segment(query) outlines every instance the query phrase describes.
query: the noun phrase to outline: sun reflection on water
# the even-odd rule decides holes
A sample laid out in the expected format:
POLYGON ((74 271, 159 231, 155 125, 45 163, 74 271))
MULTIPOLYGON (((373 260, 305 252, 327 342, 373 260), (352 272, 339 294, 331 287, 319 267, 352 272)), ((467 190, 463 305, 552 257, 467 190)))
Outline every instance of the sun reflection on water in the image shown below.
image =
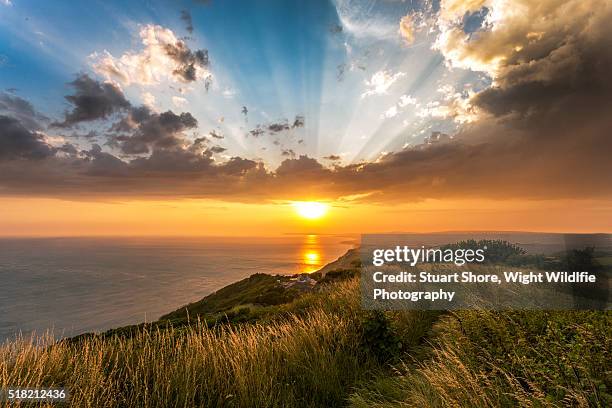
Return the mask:
POLYGON ((316 235, 307 235, 300 249, 301 265, 301 273, 311 273, 316 271, 322 267, 322 248, 319 241, 319 237, 316 235))

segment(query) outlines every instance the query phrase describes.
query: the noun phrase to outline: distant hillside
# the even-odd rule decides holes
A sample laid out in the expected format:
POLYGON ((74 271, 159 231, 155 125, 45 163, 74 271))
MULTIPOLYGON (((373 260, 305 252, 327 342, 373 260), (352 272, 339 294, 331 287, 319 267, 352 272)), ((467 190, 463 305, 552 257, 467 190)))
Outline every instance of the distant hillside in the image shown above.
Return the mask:
POLYGON ((289 303, 304 293, 320 289, 321 286, 334 281, 352 278, 358 274, 360 263, 357 249, 352 249, 336 260, 326 265, 318 271, 310 274, 282 275, 271 275, 259 273, 224 287, 208 295, 196 302, 184 306, 161 317, 160 321, 169 320, 175 323, 181 323, 199 318, 205 319, 209 322, 219 320, 235 322, 256 320, 264 315, 280 312, 276 306, 289 303))
POLYGON ((343 255, 336 260, 326 265, 315 273, 319 273, 323 277, 329 272, 334 270, 359 268, 361 264, 359 254, 359 248, 355 248, 349 250, 343 255))
POLYGON ((161 317, 160 320, 169 320, 180 319, 202 315, 208 315, 229 312, 233 309, 239 306, 270 306, 277 305, 289 302, 295 298, 300 292, 292 287, 287 288, 281 284, 290 280, 287 276, 276 276, 259 273, 224 287, 208 295, 199 301, 186 305, 172 312, 161 317))

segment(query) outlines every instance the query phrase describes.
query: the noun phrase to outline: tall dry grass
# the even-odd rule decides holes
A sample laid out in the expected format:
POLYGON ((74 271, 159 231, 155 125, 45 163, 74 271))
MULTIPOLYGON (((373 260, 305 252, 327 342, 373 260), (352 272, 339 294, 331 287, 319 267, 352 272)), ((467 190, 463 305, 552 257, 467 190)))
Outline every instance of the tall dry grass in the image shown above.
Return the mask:
POLYGON ((612 338, 610 330, 612 326, 612 313, 604 311, 566 311, 548 312, 528 311, 516 312, 460 311, 443 317, 436 323, 431 341, 432 345, 428 356, 417 361, 406 359, 405 363, 397 365, 394 375, 383 375, 358 389, 349 398, 352 408, 431 407, 606 407, 612 405, 612 338))
POLYGON ((612 406, 612 335, 612 314, 608 312, 519 312, 459 311, 445 314, 423 311, 373 313, 361 310, 358 280, 333 284, 327 291, 303 295, 264 323, 208 328, 206 324, 195 324, 189 327, 142 329, 132 336, 90 337, 77 341, 55 343, 51 336, 13 341, 0 346, 0 387, 67 387, 71 394, 71 407, 331 407, 349 405, 355 407, 399 407, 598 406, 612 406), (390 371, 389 358, 403 358, 390 371))
POLYGON ((72 406, 79 407, 293 407, 337 406, 342 404, 351 385, 368 369, 370 362, 360 345, 357 311, 358 300, 356 282, 342 284, 331 293, 313 295, 301 301, 298 314, 291 314, 283 320, 264 325, 257 324, 209 329, 203 324, 180 329, 170 328, 139 331, 134 337, 87 338, 79 342, 53 343, 50 336, 32 341, 23 339, 7 343, 0 347, 0 387, 14 386, 27 387, 68 387, 72 406))

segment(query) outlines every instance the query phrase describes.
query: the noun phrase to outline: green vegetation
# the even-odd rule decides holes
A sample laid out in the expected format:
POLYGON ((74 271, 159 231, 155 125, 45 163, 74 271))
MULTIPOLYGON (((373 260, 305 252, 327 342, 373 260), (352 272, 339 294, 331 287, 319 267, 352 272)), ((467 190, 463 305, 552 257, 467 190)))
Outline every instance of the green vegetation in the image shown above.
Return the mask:
POLYGON ((417 362, 396 365, 393 375, 382 376, 358 388, 350 397, 352 407, 390 407, 407 406, 438 407, 468 406, 473 407, 554 406, 590 406, 603 407, 612 405, 611 349, 612 341, 610 330, 612 318, 609 312, 507 312, 462 311, 444 315, 435 326, 431 340, 433 345, 427 358, 417 362))
POLYGON ((376 358, 369 350, 377 345, 365 341, 363 326, 368 324, 368 316, 360 309, 357 279, 331 285, 325 290, 306 294, 286 306, 287 315, 272 322, 236 325, 222 325, 211 328, 201 324, 193 324, 178 330, 171 326, 143 327, 131 336, 115 335, 84 337, 76 341, 65 341, 50 345, 33 345, 27 341, 13 342, 0 347, 0 388, 14 383, 23 386, 67 386, 72 392, 72 406, 108 406, 112 407, 169 406, 301 407, 342 406, 356 383, 370 379, 373 373, 385 367, 382 359, 376 358))
MULTIPOLYGON (((87 335, 59 342, 44 337, 33 343, 27 339, 0 345, 0 388, 18 384, 23 387, 64 386, 71 390, 71 406, 138 407, 217 407, 406 407, 588 406, 603 407, 612 405, 611 312, 516 312, 461 311, 455 312, 414 311, 366 311, 360 305, 358 261, 352 256, 314 276, 318 282, 309 290, 297 289, 296 278, 258 274, 231 285, 163 317, 159 322, 114 330, 102 335, 87 335)), ((475 273, 486 273, 493 265, 474 266, 475 273)), ((573 255, 582 260, 582 252, 573 255)))
POLYGON ((214 320, 222 314, 234 313, 243 314, 254 306, 273 306, 287 303, 295 299, 301 293, 296 289, 282 287, 281 282, 288 282, 290 278, 283 276, 275 276, 259 273, 225 287, 209 295, 197 302, 185 306, 160 318, 160 320, 170 320, 174 323, 181 323, 191 318, 210 319, 214 320))

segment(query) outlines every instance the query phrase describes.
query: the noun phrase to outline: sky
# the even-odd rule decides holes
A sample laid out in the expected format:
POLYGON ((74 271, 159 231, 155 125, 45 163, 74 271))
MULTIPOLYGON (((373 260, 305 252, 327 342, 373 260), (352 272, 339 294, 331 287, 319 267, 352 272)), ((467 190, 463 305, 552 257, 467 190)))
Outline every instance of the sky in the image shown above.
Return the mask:
POLYGON ((252 1, 191 0, 62 2, 0 0, 0 235, 246 235, 253 234, 468 230, 519 230, 601 232, 612 231, 611 185, 612 63, 611 1, 504 0, 252 1), (295 201, 325 201, 331 209, 323 219, 310 221, 297 218, 290 204, 295 201))

